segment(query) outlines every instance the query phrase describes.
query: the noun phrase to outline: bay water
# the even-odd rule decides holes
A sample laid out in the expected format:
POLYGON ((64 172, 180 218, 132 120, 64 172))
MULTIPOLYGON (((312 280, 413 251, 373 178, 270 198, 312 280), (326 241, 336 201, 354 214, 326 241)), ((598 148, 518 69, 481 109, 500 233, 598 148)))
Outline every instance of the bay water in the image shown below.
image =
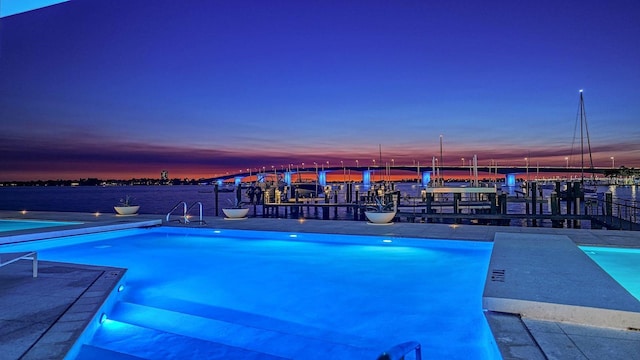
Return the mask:
MULTIPOLYGON (((203 203, 203 216, 214 216, 217 209, 228 207, 234 202, 235 192, 219 192, 217 205, 213 186, 195 185, 153 186, 137 185, 133 186, 82 186, 60 187, 43 186, 25 187, 0 187, 0 210, 77 212, 92 213, 115 213, 113 208, 128 196, 134 205, 140 205, 140 213, 165 215, 176 205, 184 201, 189 205, 199 202, 203 203)), ((636 186, 599 186, 596 191, 600 194, 611 192, 615 201, 624 201, 637 206, 640 199, 640 189, 636 186)), ((394 188, 400 191, 402 197, 420 198, 421 187, 414 183, 396 183, 394 188)), ((525 203, 509 202, 508 213, 525 213, 525 203)), ((332 184, 333 189, 337 190, 340 203, 344 201, 346 188, 340 184, 332 184)), ((353 219, 353 215, 348 213, 342 208, 337 215, 341 219, 353 219)), ((242 201, 249 202, 245 189, 241 189, 242 201)), ((361 194, 367 193, 363 185, 357 187, 361 194)), ((548 198, 551 190, 544 189, 543 197, 548 198)), ((261 206, 256 206, 257 215, 261 215, 261 206)), ((464 183, 456 183, 449 186, 464 186, 464 183)), ((197 214, 197 208, 189 212, 193 215, 197 214)), ((408 202, 412 203, 419 200, 415 199, 408 202)), ((310 217, 315 217, 312 210, 310 217)), ((513 223, 511 225, 526 225, 513 223)), ((218 215, 222 216, 221 210, 218 215)))

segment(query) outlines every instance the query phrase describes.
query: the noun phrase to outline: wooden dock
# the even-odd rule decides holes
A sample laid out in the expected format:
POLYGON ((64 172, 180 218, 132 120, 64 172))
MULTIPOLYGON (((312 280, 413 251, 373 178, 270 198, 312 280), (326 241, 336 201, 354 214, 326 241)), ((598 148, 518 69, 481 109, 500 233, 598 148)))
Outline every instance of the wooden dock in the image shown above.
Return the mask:
MULTIPOLYGON (((534 227, 542 225, 543 221, 551 221, 551 226, 556 228, 569 227, 578 228, 582 226, 581 222, 588 221, 592 228, 601 228, 640 231, 640 208, 626 204, 622 205, 613 202, 609 193, 607 199, 585 199, 578 183, 572 183, 562 199, 555 191, 548 197, 543 197, 541 189, 531 182, 528 192, 511 196, 492 187, 463 188, 455 187, 426 188, 422 191, 422 195, 417 197, 401 197, 399 191, 388 191, 383 194, 386 203, 393 202, 397 211, 394 222, 463 224, 461 223, 509 226, 514 220, 534 227), (508 213, 507 208, 510 203, 524 203, 525 207, 522 213, 508 213)), ((355 196, 348 190, 343 201, 339 203, 337 191, 330 193, 325 197, 291 199, 250 205, 253 209, 249 216, 280 218, 366 221, 365 211, 373 205, 379 193, 373 190, 361 193, 355 190, 355 196)))

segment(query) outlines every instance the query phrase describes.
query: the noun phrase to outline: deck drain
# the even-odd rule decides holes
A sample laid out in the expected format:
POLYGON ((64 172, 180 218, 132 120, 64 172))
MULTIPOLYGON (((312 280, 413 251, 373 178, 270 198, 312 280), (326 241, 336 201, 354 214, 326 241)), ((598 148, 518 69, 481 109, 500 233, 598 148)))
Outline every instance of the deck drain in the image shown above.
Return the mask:
POLYGON ((505 280, 505 270, 503 269, 493 269, 491 273, 491 281, 504 282, 505 280))

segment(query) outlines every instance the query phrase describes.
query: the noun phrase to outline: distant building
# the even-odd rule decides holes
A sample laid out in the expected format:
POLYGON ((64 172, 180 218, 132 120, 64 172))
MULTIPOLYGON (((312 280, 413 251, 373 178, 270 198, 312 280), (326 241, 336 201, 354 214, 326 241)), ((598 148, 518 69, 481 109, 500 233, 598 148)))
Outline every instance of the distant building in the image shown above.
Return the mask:
POLYGON ((162 170, 161 173, 161 180, 164 181, 168 181, 168 171, 166 170, 162 170))

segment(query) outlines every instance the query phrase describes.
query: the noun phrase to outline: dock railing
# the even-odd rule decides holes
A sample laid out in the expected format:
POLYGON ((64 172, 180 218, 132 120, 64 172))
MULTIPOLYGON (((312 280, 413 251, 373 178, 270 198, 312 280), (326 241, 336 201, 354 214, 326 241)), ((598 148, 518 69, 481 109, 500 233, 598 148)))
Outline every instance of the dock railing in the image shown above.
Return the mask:
POLYGON ((605 193, 604 198, 590 199, 585 202, 585 213, 590 217, 592 222, 609 229, 626 230, 640 230, 640 208, 636 202, 627 200, 614 200, 611 193, 605 193))

